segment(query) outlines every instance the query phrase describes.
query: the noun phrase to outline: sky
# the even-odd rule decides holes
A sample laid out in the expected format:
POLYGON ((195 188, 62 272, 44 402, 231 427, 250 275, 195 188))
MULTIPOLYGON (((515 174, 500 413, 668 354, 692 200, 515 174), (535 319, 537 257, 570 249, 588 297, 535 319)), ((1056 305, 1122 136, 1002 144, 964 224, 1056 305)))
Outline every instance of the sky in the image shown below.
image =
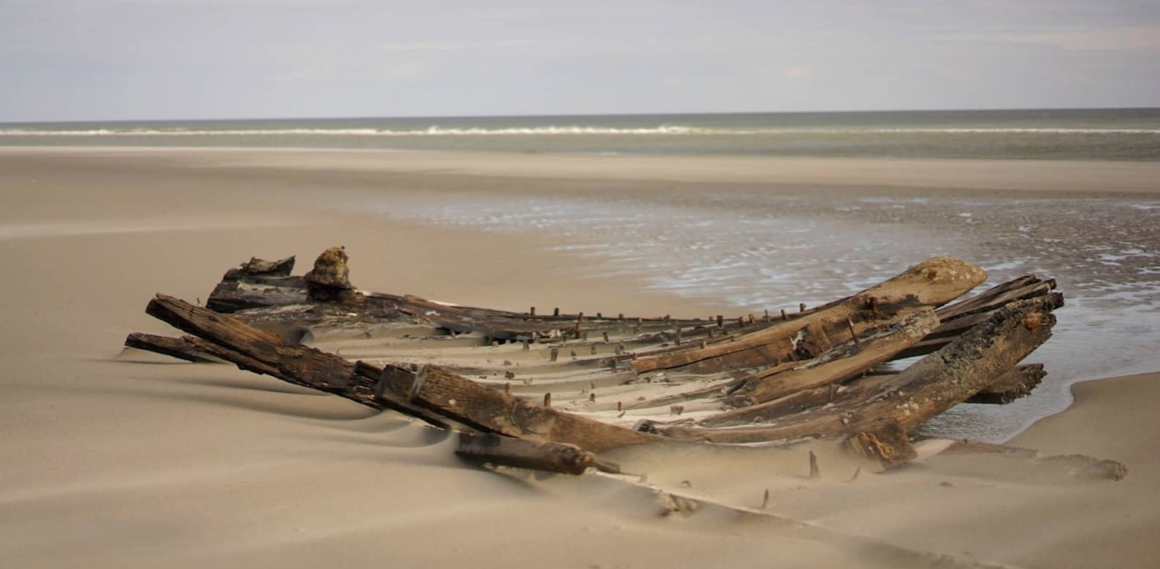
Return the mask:
POLYGON ((935 109, 1160 107, 1160 0, 799 0, 666 2, 641 0, 505 1, 265 0, 0 0, 0 122, 47 121, 377 116, 436 116, 935 109))

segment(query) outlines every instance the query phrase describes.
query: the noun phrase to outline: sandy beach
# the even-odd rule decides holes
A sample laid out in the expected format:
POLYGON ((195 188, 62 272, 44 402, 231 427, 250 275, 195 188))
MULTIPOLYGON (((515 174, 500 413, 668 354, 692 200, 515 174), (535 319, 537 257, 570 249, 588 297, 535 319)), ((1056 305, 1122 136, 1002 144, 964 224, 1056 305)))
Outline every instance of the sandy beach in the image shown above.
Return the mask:
MULTIPOLYGON (((1007 443, 1049 455, 1084 455, 1123 462, 1130 474, 1118 482, 1069 472, 1067 463, 1009 454, 934 454, 901 471, 850 478, 854 465, 822 444, 822 480, 807 480, 805 450, 717 449, 686 453, 637 451, 618 457, 658 487, 700 498, 707 506, 683 520, 660 516, 653 489, 608 477, 500 475, 457 460, 450 436, 393 413, 374 414, 352 403, 217 364, 187 364, 121 348, 129 331, 170 332, 142 311, 155 292, 203 300, 226 269, 251 257, 307 259, 335 244, 352 253, 352 280, 361 288, 513 310, 534 306, 677 315, 731 313, 772 300, 751 296, 741 280, 709 291, 688 278, 666 287, 634 257, 590 253, 597 246, 567 230, 602 231, 589 220, 558 218, 504 231, 511 213, 576 196, 688 207, 698 216, 738 219, 737 209, 707 209, 696 193, 706 183, 741 200, 756 197, 903 200, 937 227, 947 219, 978 220, 956 204, 922 201, 948 195, 999 212, 1008 200, 1081 200, 1090 195, 1110 196, 1127 220, 1108 272, 1126 271, 1155 260, 1124 252, 1155 236, 1146 226, 1160 191, 1157 163, 1036 161, 624 157, 224 149, 2 148, 0 152, 0 262, 5 280, 0 299, 0 457, 0 566, 11 567, 312 567, 327 565, 526 567, 1152 567, 1160 553, 1160 467, 1155 451, 1159 436, 1160 374, 1149 373, 1055 387, 1076 393, 1070 409, 1040 421, 1007 443), (766 489, 772 494, 767 510, 756 510, 766 489)), ((1092 364, 1070 381, 1118 372, 1160 370, 1142 351, 1156 333, 1145 320, 1105 319, 1061 337, 1061 350, 1092 364)), ((1086 265, 1050 265, 1038 258, 1006 269, 999 263, 1018 246, 988 228, 976 249, 947 251, 994 260, 993 275, 1028 270, 1074 271, 1072 286, 1105 282, 1086 265)), ((910 246, 863 267, 819 276, 817 288, 779 301, 811 300, 836 282, 862 279, 921 259, 904 258, 938 233, 916 225, 910 246)), ((1076 312, 1127 298, 1154 312, 1155 281, 1116 281, 1118 297, 1080 302, 1076 312)), ((1074 239, 1121 213, 1044 227, 1052 239, 1074 239)), ((834 222, 879 226, 886 214, 865 205, 834 222)), ((794 216, 809 217, 815 206, 799 201, 776 201, 794 216)), ((650 224, 645 232, 616 235, 628 243, 659 233, 650 224)), ((1016 237, 1020 224, 996 217, 1016 237)))

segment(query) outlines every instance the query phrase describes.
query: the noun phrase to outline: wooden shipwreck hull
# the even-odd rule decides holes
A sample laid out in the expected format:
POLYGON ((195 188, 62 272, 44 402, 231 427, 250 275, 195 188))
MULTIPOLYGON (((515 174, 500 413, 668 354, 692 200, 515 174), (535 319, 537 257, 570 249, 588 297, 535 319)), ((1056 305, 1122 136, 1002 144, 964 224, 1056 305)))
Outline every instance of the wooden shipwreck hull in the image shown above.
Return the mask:
POLYGON ((462 431, 461 454, 496 463, 575 473, 589 467, 616 470, 598 454, 619 447, 646 444, 737 444, 776 443, 809 438, 841 438, 855 452, 891 466, 915 457, 909 437, 920 424, 960 403, 1005 403, 1028 393, 1044 375, 1042 366, 1018 364, 1049 337, 1063 299, 1054 282, 1027 275, 954 303, 986 280, 983 269, 958 259, 942 257, 926 260, 873 287, 825 305, 788 312, 690 318, 575 313, 514 312, 456 305, 413 297, 359 291, 349 284, 346 252, 337 247, 324 252, 306 276, 292 277, 294 257, 272 262, 255 259, 227 272, 202 308, 159 293, 146 311, 189 335, 176 338, 131 333, 125 345, 197 362, 226 361, 244 369, 347 398, 367 406, 406 413, 437 427, 462 431), (922 356, 909 366, 890 363, 922 356))

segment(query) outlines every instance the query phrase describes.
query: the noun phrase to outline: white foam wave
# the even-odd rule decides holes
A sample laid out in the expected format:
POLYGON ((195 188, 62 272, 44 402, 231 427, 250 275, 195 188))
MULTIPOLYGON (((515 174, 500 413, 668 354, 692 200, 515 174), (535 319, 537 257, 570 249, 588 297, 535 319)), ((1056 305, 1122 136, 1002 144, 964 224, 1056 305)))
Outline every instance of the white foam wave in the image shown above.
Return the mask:
POLYGON ((1062 128, 773 128, 747 129, 707 128, 673 125, 663 125, 658 127, 622 128, 591 126, 558 126, 495 128, 449 128, 434 126, 424 129, 399 130, 366 128, 346 129, 277 129, 199 129, 165 128, 161 129, 139 128, 114 129, 106 128, 77 130, 16 128, 0 129, 0 137, 125 137, 286 136, 440 137, 463 136, 580 136, 603 135, 653 135, 676 136, 702 135, 737 136, 770 135, 847 135, 870 134, 879 135, 902 134, 958 135, 963 134, 1009 134, 1013 135, 1040 134, 1075 135, 1160 135, 1160 129, 1062 128))

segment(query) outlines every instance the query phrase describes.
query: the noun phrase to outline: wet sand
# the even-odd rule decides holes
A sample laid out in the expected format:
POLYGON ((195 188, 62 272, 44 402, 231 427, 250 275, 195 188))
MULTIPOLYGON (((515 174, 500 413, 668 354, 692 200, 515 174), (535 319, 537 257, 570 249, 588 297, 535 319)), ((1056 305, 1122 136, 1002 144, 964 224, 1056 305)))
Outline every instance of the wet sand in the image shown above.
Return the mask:
MULTIPOLYGON (((1008 565, 1032 567, 1149 566, 1155 558, 1160 469, 1154 458, 1160 386, 1155 375, 1079 384, 1074 409, 1036 424, 1012 442, 1054 454, 1082 454, 1125 461, 1131 474, 1120 482, 1071 476, 1057 468, 1004 457, 935 457, 892 475, 866 473, 850 484, 853 464, 821 447, 823 480, 806 480, 804 451, 716 450, 693 456, 659 452, 629 453, 619 459, 649 473, 649 484, 716 503, 683 520, 662 516, 651 490, 611 479, 503 476, 459 463, 447 436, 390 413, 374 415, 356 405, 222 366, 177 363, 119 348, 129 331, 170 332, 142 310, 155 291, 202 300, 225 269, 253 255, 270 258, 299 253, 303 262, 329 245, 345 244, 353 257, 352 280, 364 288, 524 311, 529 305, 659 314, 738 313, 745 278, 705 292, 661 286, 648 270, 630 270, 608 254, 591 254, 592 215, 521 225, 512 231, 494 230, 511 217, 465 223, 457 207, 502 208, 518 213, 549 191, 568 200, 633 192, 646 204, 689 198, 698 175, 721 174, 724 191, 754 192, 754 183, 729 177, 727 164, 655 168, 652 181, 621 175, 603 159, 568 158, 559 174, 517 170, 527 156, 490 160, 378 153, 205 151, 17 150, 0 150, 0 266, 6 267, 0 338, 0 433, 0 565, 127 567, 357 564, 610 567, 750 566, 962 567, 1008 565), (764 516, 737 513, 757 508, 765 488, 773 495, 764 516)), ((1159 192, 1146 165, 1103 165, 1104 186, 1141 192, 1121 198, 1147 207, 1159 192)), ((891 198, 929 198, 949 189, 923 190, 897 163, 891 198)), ((828 283, 917 262, 883 256, 881 268, 833 273, 828 283)), ((850 164, 849 186, 825 195, 859 196, 856 164, 850 164)), ((655 222, 647 219, 635 229, 612 228, 637 241, 655 222)), ((757 189, 791 197, 802 188, 789 183, 757 189)), ((732 203, 711 215, 728 220, 739 215, 732 203)), ((1032 163, 1019 175, 1039 180, 1032 163)), ((943 206, 928 206, 936 224, 943 206)))

